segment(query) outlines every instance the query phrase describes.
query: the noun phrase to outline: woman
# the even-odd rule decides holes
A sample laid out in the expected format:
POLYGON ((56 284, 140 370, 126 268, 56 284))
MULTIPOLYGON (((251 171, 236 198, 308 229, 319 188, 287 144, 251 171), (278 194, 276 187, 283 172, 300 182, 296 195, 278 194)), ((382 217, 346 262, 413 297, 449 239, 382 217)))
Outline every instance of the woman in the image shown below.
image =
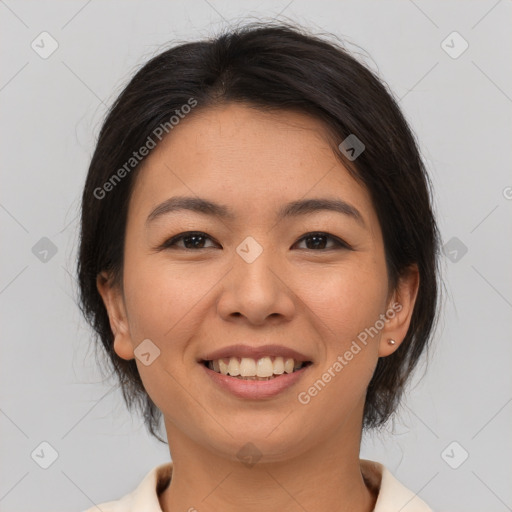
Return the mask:
POLYGON ((430 202, 429 182, 414 138, 395 101, 375 75, 336 44, 289 26, 252 24, 206 41, 182 44, 157 55, 136 74, 114 104, 102 128, 83 192, 81 235, 78 269, 83 312, 97 333, 120 381, 127 406, 140 405, 149 430, 155 437, 162 417, 173 462, 156 466, 134 491, 119 500, 99 505, 101 511, 298 511, 423 512, 431 509, 378 462, 359 459, 362 430, 382 426, 395 411, 409 377, 428 344, 436 316, 438 281, 438 231, 430 202))

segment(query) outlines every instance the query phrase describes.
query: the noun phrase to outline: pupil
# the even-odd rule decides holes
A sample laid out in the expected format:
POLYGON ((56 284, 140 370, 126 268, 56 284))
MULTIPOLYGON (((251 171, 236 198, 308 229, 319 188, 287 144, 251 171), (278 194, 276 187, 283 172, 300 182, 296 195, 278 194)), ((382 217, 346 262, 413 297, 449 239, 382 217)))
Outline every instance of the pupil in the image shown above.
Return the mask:
POLYGON ((189 245, 191 245, 186 242, 193 239, 195 241, 192 245, 197 248, 197 247, 202 248, 202 245, 204 244, 204 240, 203 240, 203 244, 200 243, 198 245, 198 239, 202 239, 204 238, 203 236, 199 235, 189 235, 188 237, 184 238, 184 243, 186 247, 186 248, 190 248, 189 245))
MULTIPOLYGON (((322 247, 320 248, 325 248, 325 236, 321 235, 313 235, 308 237, 308 240, 315 240, 318 242, 319 239, 321 239, 320 244, 322 247), (322 241, 324 242, 322 245, 322 241)), ((318 243, 316 243, 314 244, 315 248, 318 248, 318 243)), ((308 244, 306 245, 310 245, 312 244, 308 244)), ((310 248, 312 247, 307 247, 310 248)))

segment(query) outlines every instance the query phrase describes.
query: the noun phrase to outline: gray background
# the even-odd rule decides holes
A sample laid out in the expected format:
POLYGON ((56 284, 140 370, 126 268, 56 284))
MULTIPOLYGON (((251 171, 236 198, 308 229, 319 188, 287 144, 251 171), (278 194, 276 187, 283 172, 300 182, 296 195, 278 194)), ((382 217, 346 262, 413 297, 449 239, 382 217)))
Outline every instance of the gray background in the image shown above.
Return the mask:
POLYGON ((114 382, 102 378, 91 347, 90 334, 76 307, 74 275, 79 198, 87 166, 106 109, 135 70, 170 41, 207 36, 239 19, 288 17, 316 30, 335 33, 390 85, 419 139, 434 185, 443 243, 448 244, 443 264, 446 287, 443 313, 428 365, 419 369, 397 421, 381 434, 365 437, 361 456, 383 462, 404 483, 438 511, 493 512, 512 510, 512 435, 511 310, 512 306, 511 251, 512 177, 510 171, 512 130, 511 1, 263 1, 23 1, 0 0, 0 27, 2 70, 0 82, 2 179, 0 214, 2 241, 0 285, 2 328, 0 436, 0 511, 78 511, 131 492, 150 468, 169 459, 167 447, 148 437, 139 417, 130 418, 114 382), (56 52, 44 59, 30 45, 35 39, 39 52, 51 50, 51 41, 37 36, 45 30, 59 43, 56 52), (48 442, 59 456, 47 470, 39 466, 51 462, 51 449, 39 443, 48 442), (455 30, 470 46, 459 56, 464 44, 458 35, 447 37, 455 30))

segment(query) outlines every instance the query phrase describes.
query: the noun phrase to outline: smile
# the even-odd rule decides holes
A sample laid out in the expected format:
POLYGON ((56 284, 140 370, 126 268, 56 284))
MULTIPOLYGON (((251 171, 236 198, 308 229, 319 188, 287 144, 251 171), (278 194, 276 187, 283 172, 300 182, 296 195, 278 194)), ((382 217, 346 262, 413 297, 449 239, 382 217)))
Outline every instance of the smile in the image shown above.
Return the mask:
POLYGON ((272 380, 284 374, 290 374, 295 372, 306 366, 310 365, 311 361, 300 361, 290 358, 265 356, 257 359, 246 357, 229 357, 203 361, 204 366, 217 373, 243 380, 272 380))

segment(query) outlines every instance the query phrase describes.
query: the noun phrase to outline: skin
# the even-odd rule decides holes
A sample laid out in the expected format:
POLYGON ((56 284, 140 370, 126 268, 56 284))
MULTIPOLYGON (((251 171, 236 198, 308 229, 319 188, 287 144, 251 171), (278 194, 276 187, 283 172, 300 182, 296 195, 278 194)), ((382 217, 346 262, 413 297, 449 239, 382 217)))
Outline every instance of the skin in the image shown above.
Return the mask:
POLYGON ((394 291, 389 288, 381 230, 369 193, 355 181, 333 153, 321 122, 303 114, 282 111, 269 114, 237 103, 196 112, 183 120, 146 159, 134 185, 128 213, 122 287, 116 285, 105 272, 98 277, 98 287, 107 308, 115 337, 114 348, 119 357, 130 360, 141 341, 149 338, 162 352, 148 367, 135 358, 146 391, 163 413, 173 466, 172 482, 160 497, 162 511, 283 511, 326 510, 367 512, 373 510, 376 497, 365 484, 360 470, 359 454, 365 393, 379 357, 386 357, 396 350, 407 333, 418 288, 418 270, 413 266, 394 291), (298 383, 272 399, 244 401, 214 386, 197 361, 203 353, 237 343, 260 345, 274 343, 293 348, 313 359, 313 365, 298 383), (374 324, 396 301, 403 307, 306 406, 298 402, 297 394, 308 389, 350 346, 360 332, 374 324), (189 211, 165 214, 146 224, 147 217, 155 207, 172 196, 198 196, 231 207, 236 219, 224 220, 189 211), (365 224, 337 212, 323 211, 275 222, 276 209, 289 201, 316 197, 344 199, 358 210, 365 224), (235 249, 249 235, 264 248, 260 256, 249 265, 235 249), (173 247, 160 249, 165 240, 186 231, 200 231, 206 234, 196 249, 193 242, 181 240, 173 247), (262 457, 252 468, 241 463, 236 454, 249 441, 255 445, 262 457), (320 247, 304 234, 317 230, 345 240, 353 250, 338 246, 329 238, 320 239, 320 247))

